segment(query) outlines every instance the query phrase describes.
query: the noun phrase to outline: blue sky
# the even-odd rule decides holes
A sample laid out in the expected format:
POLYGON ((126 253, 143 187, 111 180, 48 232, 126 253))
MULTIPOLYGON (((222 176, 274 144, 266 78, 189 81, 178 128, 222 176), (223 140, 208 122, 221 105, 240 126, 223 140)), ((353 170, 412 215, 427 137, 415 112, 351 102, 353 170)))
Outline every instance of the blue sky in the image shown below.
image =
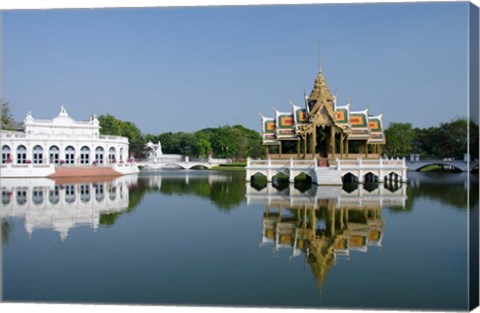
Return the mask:
POLYGON ((434 126, 460 116, 467 116, 467 57, 468 3, 458 3, 332 4, 274 6, 48 10, 8 11, 3 12, 3 96, 12 106, 15 119, 22 120, 29 110, 35 118, 51 118, 57 115, 60 105, 65 105, 71 116, 79 120, 87 119, 91 114, 112 114, 118 118, 134 122, 143 132, 156 134, 169 131, 193 131, 208 127, 239 124, 260 131, 259 111, 267 116, 273 115, 273 106, 282 111, 290 111, 289 99, 303 105, 303 91, 310 92, 318 69, 318 52, 320 40, 323 70, 331 91, 337 93, 339 106, 351 101, 353 111, 369 108, 372 115, 384 112, 384 122, 410 122, 417 127, 434 126))

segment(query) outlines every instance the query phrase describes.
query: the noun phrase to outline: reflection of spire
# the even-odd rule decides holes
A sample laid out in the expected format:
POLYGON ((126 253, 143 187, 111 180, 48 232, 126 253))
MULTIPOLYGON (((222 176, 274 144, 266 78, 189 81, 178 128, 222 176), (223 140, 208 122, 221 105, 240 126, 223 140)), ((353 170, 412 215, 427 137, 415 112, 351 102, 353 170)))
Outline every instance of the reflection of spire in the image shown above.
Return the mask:
POLYGON ((360 188, 348 193, 343 192, 341 187, 328 187, 312 185, 312 190, 300 191, 292 185, 288 189, 278 190, 271 184, 267 184, 266 188, 258 190, 246 184, 247 203, 265 203, 265 211, 262 222, 262 241, 260 247, 271 245, 274 255, 279 248, 290 248, 292 251, 289 257, 290 260, 304 253, 304 265, 308 264, 313 274, 318 287, 319 303, 321 303, 322 287, 330 268, 337 264, 337 260, 349 259, 352 252, 367 252, 369 245, 381 250, 384 231, 384 222, 380 215, 383 205, 383 197, 388 197, 388 203, 392 203, 396 196, 402 203, 405 196, 401 191, 394 195, 381 185, 376 189, 369 191, 360 188), (363 212, 363 214, 353 214, 348 212, 363 212))

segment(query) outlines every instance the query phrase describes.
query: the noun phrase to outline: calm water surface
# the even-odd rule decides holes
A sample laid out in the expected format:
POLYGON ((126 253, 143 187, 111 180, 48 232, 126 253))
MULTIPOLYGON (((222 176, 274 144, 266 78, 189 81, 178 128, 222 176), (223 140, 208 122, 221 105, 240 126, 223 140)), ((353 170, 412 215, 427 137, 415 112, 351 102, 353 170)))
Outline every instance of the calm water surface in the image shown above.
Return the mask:
POLYGON ((459 173, 410 173, 408 183, 401 185, 322 187, 278 182, 275 186, 245 183, 244 172, 162 171, 122 177, 113 181, 54 181, 46 179, 2 179, 2 231, 3 301, 24 302, 114 303, 149 304, 296 307, 467 309, 467 231, 468 219, 467 190, 478 191, 478 175, 459 173))

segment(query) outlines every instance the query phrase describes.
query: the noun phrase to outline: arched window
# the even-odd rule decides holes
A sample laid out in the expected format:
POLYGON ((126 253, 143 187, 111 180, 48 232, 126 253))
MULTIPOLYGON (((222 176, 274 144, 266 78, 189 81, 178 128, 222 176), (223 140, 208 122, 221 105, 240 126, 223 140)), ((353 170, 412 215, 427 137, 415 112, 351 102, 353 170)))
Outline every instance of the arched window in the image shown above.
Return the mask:
POLYGON ((49 156, 50 164, 59 164, 59 148, 56 146, 51 146, 49 150, 49 156))
POLYGON ((99 202, 103 201, 104 197, 104 188, 103 184, 99 183, 98 183, 94 186, 95 190, 95 199, 99 202))
POLYGON ((108 154, 109 163, 111 164, 116 162, 115 155, 115 148, 113 147, 112 146, 109 150, 109 156, 108 154))
POLYGON ((22 188, 17 190, 16 200, 18 205, 22 205, 26 203, 27 201, 27 194, 26 190, 22 188))
POLYGON ((59 202, 59 186, 57 185, 55 185, 54 189, 49 191, 49 200, 51 204, 55 204, 59 202))
POLYGON ((95 151, 95 160, 97 163, 98 164, 103 164, 104 162, 104 149, 101 147, 97 147, 95 151))
POLYGON ((75 200, 75 185, 71 184, 72 185, 66 185, 65 188, 65 201, 68 203, 73 203, 75 200))
POLYGON ((25 146, 22 145, 17 148, 17 163, 20 164, 25 164, 26 162, 26 150, 25 146))
POLYGON ((85 203, 90 201, 90 185, 88 184, 83 184, 81 185, 80 186, 80 198, 82 202, 86 202, 85 203))
POLYGON ((114 201, 116 197, 116 187, 114 185, 110 185, 109 188, 109 196, 110 200, 114 201))
POLYGON ((81 148, 80 155, 80 164, 89 164, 89 161, 90 151, 89 147, 85 146, 81 148))
POLYGON ((75 154, 75 150, 72 146, 68 146, 65 150, 65 163, 68 164, 74 164, 75 154))
POLYGON ((11 154, 10 156, 11 151, 10 147, 6 145, 2 146, 2 164, 7 163, 11 161, 11 154))
POLYGON ((4 205, 8 205, 10 202, 10 194, 6 191, 2 191, 2 204, 4 205))
POLYGON ((39 205, 43 203, 43 190, 40 188, 42 187, 34 187, 32 193, 32 200, 34 204, 39 205))
POLYGON ((35 164, 39 164, 43 163, 43 149, 40 145, 36 145, 33 150, 33 163, 35 164))

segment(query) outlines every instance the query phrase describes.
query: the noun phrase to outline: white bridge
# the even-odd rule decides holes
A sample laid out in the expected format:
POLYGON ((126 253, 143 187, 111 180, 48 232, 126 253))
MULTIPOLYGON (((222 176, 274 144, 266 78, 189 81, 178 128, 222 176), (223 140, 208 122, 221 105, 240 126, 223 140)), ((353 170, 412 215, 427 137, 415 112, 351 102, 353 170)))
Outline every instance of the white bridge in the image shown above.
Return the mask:
POLYGON ((161 157, 157 158, 154 160, 147 160, 139 161, 136 163, 138 167, 145 169, 180 169, 205 168, 210 169, 213 167, 223 164, 231 163, 231 159, 217 159, 209 157, 208 159, 191 159, 187 156, 184 157, 180 155, 164 155, 161 157))
POLYGON ((417 161, 407 161, 406 164, 409 170, 417 171, 425 167, 432 165, 448 166, 464 172, 471 172, 478 169, 479 165, 478 161, 451 160, 448 161, 443 160, 421 160, 417 161))
POLYGON ((396 181, 405 182, 407 179, 407 168, 404 158, 400 159, 373 159, 364 160, 360 158, 353 160, 336 159, 336 164, 326 167, 322 167, 318 165, 318 160, 296 160, 292 159, 288 160, 274 160, 270 159, 264 160, 247 159, 246 174, 247 182, 251 181, 252 177, 258 173, 266 177, 267 182, 271 182, 275 176, 281 173, 287 176, 290 182, 294 182, 295 178, 301 174, 307 174, 312 180, 312 182, 318 185, 342 185, 342 179, 348 176, 359 183, 367 181, 376 181, 380 182, 389 181, 396 181))

